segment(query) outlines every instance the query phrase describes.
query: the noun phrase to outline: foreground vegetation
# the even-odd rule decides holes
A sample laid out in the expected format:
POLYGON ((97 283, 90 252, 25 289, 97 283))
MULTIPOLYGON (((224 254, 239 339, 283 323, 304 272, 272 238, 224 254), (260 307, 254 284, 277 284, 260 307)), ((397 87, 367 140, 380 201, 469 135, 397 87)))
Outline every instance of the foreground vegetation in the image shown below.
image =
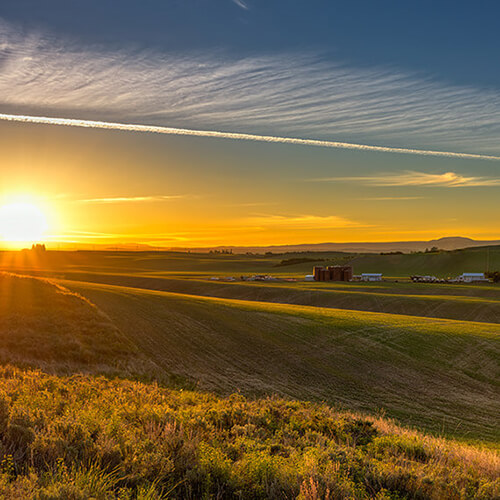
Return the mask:
POLYGON ((400 429, 389 421, 334 411, 329 406, 272 398, 248 400, 237 394, 224 399, 200 392, 168 390, 152 384, 87 376, 63 377, 5 367, 0 369, 0 422, 1 450, 0 496, 5 498, 76 499, 97 498, 147 499, 162 498, 354 498, 396 499, 401 498, 465 499, 494 498, 500 495, 499 458, 495 452, 480 450, 400 429))

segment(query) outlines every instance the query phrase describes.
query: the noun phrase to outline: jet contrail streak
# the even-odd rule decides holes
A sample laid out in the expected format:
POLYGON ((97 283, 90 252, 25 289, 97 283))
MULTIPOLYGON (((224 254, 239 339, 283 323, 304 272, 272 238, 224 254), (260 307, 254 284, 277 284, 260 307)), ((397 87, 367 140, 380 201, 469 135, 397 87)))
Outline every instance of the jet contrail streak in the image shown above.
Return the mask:
POLYGON ((0 120, 28 123, 70 126, 77 127, 154 133, 172 135, 205 137, 251 141, 302 145, 355 150, 433 156, 464 159, 493 160, 500 161, 500 156, 427 150, 377 146, 331 141, 274 136, 239 133, 179 128, 159 126, 98 121, 25 115, 7 114, 0 114, 0 120))

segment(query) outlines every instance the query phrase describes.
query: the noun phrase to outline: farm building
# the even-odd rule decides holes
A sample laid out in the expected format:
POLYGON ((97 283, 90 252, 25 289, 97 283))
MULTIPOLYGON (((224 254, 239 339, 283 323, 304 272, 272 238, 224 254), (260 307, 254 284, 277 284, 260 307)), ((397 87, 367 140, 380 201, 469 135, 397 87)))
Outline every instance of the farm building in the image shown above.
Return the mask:
POLYGON ((488 278, 485 277, 484 273, 464 273, 458 277, 457 280, 461 282, 469 283, 474 282, 489 282, 488 278))
POLYGON ((320 266, 314 266, 313 271, 314 281, 350 281, 353 275, 353 271, 352 266, 330 266, 326 267, 320 266))
POLYGON ((382 273, 362 273, 360 278, 362 282, 363 281, 381 281, 382 279, 382 273))

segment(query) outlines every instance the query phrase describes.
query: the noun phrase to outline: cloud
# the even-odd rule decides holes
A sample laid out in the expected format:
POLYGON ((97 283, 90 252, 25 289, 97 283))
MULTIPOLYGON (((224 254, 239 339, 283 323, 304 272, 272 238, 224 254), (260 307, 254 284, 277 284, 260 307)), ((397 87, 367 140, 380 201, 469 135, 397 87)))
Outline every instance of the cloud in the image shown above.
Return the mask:
POLYGON ((358 200, 363 201, 396 201, 413 200, 424 199, 424 197, 418 196, 396 196, 392 197, 389 196, 385 197, 374 197, 358 198, 358 200))
POLYGON ((250 141, 289 144, 366 151, 420 155, 465 159, 492 160, 500 160, 500 156, 415 149, 384 147, 334 141, 263 135, 207 130, 187 129, 181 128, 111 122, 50 117, 6 114, 0 114, 0 120, 7 121, 55 125, 136 132, 154 133, 172 135, 191 136, 250 141))
POLYGON ((124 237, 124 234, 108 233, 101 232, 79 231, 73 230, 63 234, 53 234, 46 237, 52 239, 61 239, 61 240, 70 238, 87 239, 109 239, 117 237, 124 237))
POLYGON ((370 228, 375 226, 365 224, 334 215, 321 216, 308 214, 299 214, 287 215, 259 213, 248 217, 235 218, 221 222, 214 222, 210 224, 194 225, 188 225, 185 231, 178 231, 159 233, 143 233, 134 231, 123 233, 98 232, 71 230, 61 234, 52 234, 46 238, 52 241, 79 242, 109 242, 113 241, 130 242, 138 242, 154 244, 180 243, 184 242, 189 243, 197 242, 198 244, 219 243, 227 240, 228 235, 235 239, 247 238, 252 239, 254 235, 272 234, 282 230, 295 231, 307 231, 332 230, 342 228, 370 228))
POLYGON ((225 204, 222 206, 231 207, 255 207, 268 206, 276 205, 280 204, 276 201, 272 201, 266 202, 268 201, 264 202, 249 202, 231 203, 225 204))
POLYGON ((249 8, 247 4, 242 0, 232 0, 236 5, 245 10, 249 10, 249 8))
POLYGON ((440 174, 433 174, 421 172, 407 171, 403 173, 394 174, 390 173, 371 176, 335 177, 319 179, 314 179, 314 181, 343 182, 360 182, 377 186, 391 187, 414 186, 447 187, 487 187, 500 186, 500 178, 487 177, 481 176, 467 176, 451 172, 447 172, 440 174))
POLYGON ((268 228, 273 227, 283 228, 286 227, 292 227, 296 229, 329 229, 351 227, 368 227, 363 224, 337 216, 332 215, 326 216, 306 215, 286 215, 260 214, 245 219, 245 224, 255 225, 268 228))
POLYGON ((76 200, 77 202, 82 203, 111 204, 118 203, 152 202, 161 201, 166 201, 176 199, 185 198, 185 195, 167 195, 163 196, 143 196, 121 197, 114 197, 96 198, 76 200))
MULTIPOLYGON (((59 116, 86 120, 156 126, 177 129, 219 131, 260 136, 313 139, 340 144, 375 145, 368 150, 388 151, 400 147, 403 151, 424 150, 464 151, 500 157, 500 90, 450 85, 422 76, 383 67, 359 68, 329 61, 311 53, 287 53, 239 58, 222 53, 202 53, 169 54, 126 48, 112 52, 98 46, 82 46, 67 39, 57 39, 46 34, 21 32, 11 25, 0 22, 0 108, 6 114, 59 116)), ((315 141, 303 142, 299 139, 298 144, 322 145, 315 141)))
POLYGON ((161 233, 118 233, 82 231, 72 230, 61 234, 53 234, 45 237, 48 239, 53 240, 78 242, 87 240, 120 241, 141 241, 146 242, 163 240, 164 241, 185 241, 189 239, 181 235, 181 233, 171 233, 167 234, 161 233))

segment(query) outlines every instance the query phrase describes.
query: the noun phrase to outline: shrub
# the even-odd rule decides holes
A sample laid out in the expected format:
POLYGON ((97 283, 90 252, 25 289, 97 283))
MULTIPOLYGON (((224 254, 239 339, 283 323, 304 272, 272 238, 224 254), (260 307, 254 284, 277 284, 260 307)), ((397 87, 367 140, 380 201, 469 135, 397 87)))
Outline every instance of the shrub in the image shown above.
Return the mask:
POLYGON ((251 400, 238 396, 219 398, 207 393, 164 389, 157 385, 85 375, 65 377, 7 367, 0 370, 0 422, 4 426, 0 451, 0 497, 30 499, 85 499, 220 498, 385 499, 411 498, 454 499, 497 498, 500 492, 498 454, 426 436, 399 428, 390 422, 336 411, 325 405, 271 398, 251 400))

